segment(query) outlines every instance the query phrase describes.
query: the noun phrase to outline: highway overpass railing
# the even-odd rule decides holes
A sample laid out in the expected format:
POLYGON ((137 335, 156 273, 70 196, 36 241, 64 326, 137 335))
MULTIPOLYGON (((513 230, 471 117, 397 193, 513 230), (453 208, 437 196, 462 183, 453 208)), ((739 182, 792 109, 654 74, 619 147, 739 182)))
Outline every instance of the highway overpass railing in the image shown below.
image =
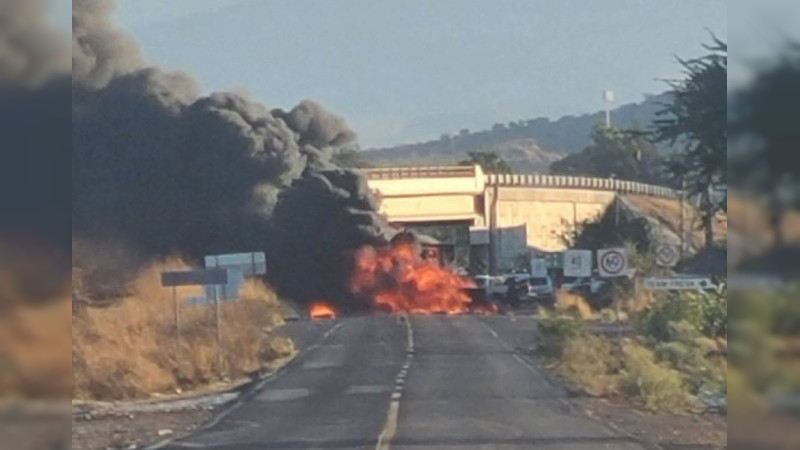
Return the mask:
POLYGON ((631 181, 607 178, 581 177, 576 176, 519 174, 487 174, 485 178, 485 183, 490 186, 525 187, 537 187, 587 189, 619 192, 625 194, 633 194, 672 198, 679 198, 679 191, 667 187, 631 181))
POLYGON ((493 186, 522 187, 533 187, 571 189, 584 189, 610 191, 626 194, 633 194, 671 198, 679 198, 679 191, 667 187, 632 181, 608 178, 587 177, 559 175, 521 174, 484 174, 478 165, 471 166, 425 166, 393 167, 361 169, 368 180, 391 180, 437 178, 474 178, 478 180, 483 180, 486 185, 493 186))
POLYGON ((478 166, 421 166, 417 167, 398 167, 376 168, 362 169, 368 180, 410 179, 413 178, 471 178, 480 176, 478 166))

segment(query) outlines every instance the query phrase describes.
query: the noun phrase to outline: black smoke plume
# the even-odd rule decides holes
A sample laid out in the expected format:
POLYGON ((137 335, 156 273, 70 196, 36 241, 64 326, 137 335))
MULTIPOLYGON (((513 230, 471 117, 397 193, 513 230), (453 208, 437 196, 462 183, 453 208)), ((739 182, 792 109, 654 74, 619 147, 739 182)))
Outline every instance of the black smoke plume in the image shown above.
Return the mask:
POLYGON ((387 242, 387 230, 375 216, 377 205, 363 178, 351 171, 339 169, 311 171, 295 182, 291 188, 283 192, 275 210, 271 236, 274 240, 270 247, 273 251, 268 263, 273 270, 278 289, 293 298, 332 302, 346 310, 366 309, 367 304, 357 304, 348 291, 348 284, 353 266, 354 251, 364 245, 381 245, 387 242))
POLYGON ((362 245, 381 238, 384 225, 363 179, 357 174, 336 168, 330 161, 335 148, 352 143, 357 137, 344 120, 309 100, 288 111, 272 109, 235 93, 220 92, 202 96, 189 75, 169 72, 147 65, 134 42, 112 24, 108 17, 112 5, 109 1, 81 0, 73 3, 72 210, 73 233, 89 241, 110 238, 126 242, 140 253, 152 257, 178 252, 197 257, 212 253, 265 250, 269 256, 272 279, 282 292, 300 300, 322 296, 344 301, 343 291, 347 277, 347 254, 362 245))
POLYGON ((5 0, 0 5, 0 309, 24 301, 48 300, 63 290, 69 275, 70 209, 70 176, 69 171, 70 137, 69 133, 71 90, 69 79, 68 44, 45 19, 45 6, 41 0, 5 0))
POLYGON ((274 282, 285 292, 301 300, 320 295, 337 300, 345 280, 346 253, 377 238, 384 226, 363 180, 354 173, 338 169, 330 161, 333 150, 352 143, 357 137, 344 120, 309 100, 288 111, 269 108, 244 96, 224 91, 203 96, 190 75, 149 66, 132 37, 118 29, 109 18, 115 4, 108 0, 73 0, 71 52, 61 35, 47 23, 45 0, 5 0, 0 7, 0 130, 2 138, 2 237, 13 235, 17 241, 45 241, 66 256, 73 250, 73 266, 98 253, 97 247, 113 242, 128 250, 99 252, 113 255, 102 267, 118 278, 152 259, 176 253, 198 258, 205 254, 241 251, 267 251, 274 282), (320 229, 313 221, 328 224, 320 229))

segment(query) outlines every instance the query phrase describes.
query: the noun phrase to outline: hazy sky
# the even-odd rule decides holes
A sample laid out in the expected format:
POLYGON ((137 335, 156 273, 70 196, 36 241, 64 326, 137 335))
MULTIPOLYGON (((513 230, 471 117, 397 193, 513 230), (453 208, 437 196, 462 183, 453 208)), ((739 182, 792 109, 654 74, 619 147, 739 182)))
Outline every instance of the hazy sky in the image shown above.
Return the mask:
POLYGON ((786 50, 788 42, 800 43, 800 28, 796 27, 800 19, 800 3, 795 0, 760 0, 756 2, 748 0, 736 0, 730 6, 729 19, 730 43, 731 47, 730 56, 729 89, 735 89, 746 84, 754 69, 758 69, 763 62, 770 63, 779 54, 786 50))
POLYGON ((116 13, 117 22, 136 36, 149 59, 165 67, 184 70, 195 76, 207 90, 244 89, 270 107, 290 107, 305 98, 315 99, 346 118, 359 133, 362 148, 435 138, 444 132, 488 128, 494 123, 542 116, 554 118, 602 109, 602 89, 614 89, 619 103, 643 100, 644 94, 663 92, 665 85, 660 79, 680 74, 673 56, 692 57, 704 54, 701 44, 709 41, 709 30, 727 40, 727 9, 725 0, 601 0, 405 0, 401 1, 377 0, 122 0, 116 13))

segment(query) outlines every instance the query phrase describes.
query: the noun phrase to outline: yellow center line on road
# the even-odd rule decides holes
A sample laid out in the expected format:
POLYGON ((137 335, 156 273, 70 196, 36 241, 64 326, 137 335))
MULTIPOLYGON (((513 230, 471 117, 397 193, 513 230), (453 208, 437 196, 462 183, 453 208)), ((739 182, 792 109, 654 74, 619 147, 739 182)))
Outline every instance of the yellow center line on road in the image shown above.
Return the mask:
POLYGON ((414 345, 413 329, 408 316, 403 316, 406 327, 407 337, 406 359, 400 370, 394 389, 392 393, 387 414, 387 419, 376 443, 376 450, 389 450, 391 447, 391 442, 397 433, 400 402, 404 385, 404 379, 413 357, 414 345))

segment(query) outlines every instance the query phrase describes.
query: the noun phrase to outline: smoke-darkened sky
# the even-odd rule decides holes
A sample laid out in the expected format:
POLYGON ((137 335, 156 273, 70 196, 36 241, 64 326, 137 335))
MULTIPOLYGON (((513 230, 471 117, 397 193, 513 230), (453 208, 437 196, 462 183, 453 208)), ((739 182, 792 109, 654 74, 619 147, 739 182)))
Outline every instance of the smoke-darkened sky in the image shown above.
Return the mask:
POLYGON ((188 71, 208 90, 245 88, 271 106, 287 108, 305 98, 314 98, 345 117, 358 133, 363 148, 431 138, 466 127, 474 130, 491 127, 493 123, 544 116, 552 118, 602 109, 601 90, 615 89, 619 103, 642 100, 644 94, 662 92, 667 86, 657 79, 679 75, 673 56, 692 57, 703 54, 702 43, 710 41, 707 29, 727 38, 727 5, 723 0, 671 1, 605 0, 597 3, 580 0, 538 1, 423 0, 380 2, 370 0, 330 1, 200 0, 123 0, 114 18, 137 37, 146 55, 163 66, 188 71))

